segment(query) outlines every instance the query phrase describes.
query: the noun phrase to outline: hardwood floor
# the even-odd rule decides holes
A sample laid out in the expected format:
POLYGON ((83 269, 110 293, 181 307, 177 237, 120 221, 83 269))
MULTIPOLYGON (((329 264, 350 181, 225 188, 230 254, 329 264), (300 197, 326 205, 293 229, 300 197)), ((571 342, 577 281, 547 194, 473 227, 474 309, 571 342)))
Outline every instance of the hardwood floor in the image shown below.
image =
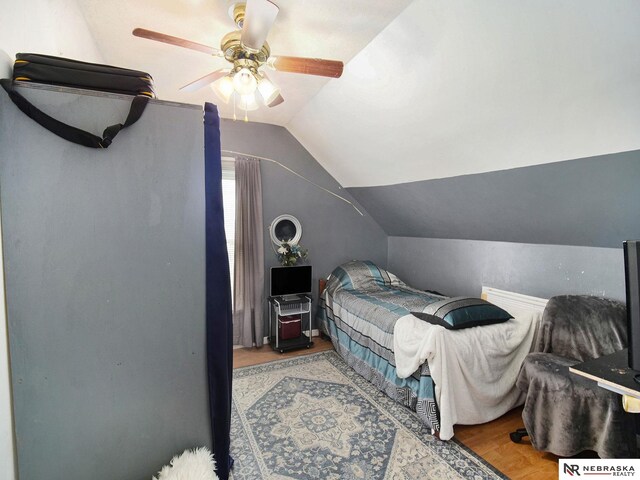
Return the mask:
POLYGON ((485 460, 510 478, 516 480, 526 480, 553 479, 558 478, 558 456, 534 450, 526 437, 519 445, 510 441, 509 433, 523 426, 522 415, 522 406, 512 410, 496 420, 480 425, 458 425, 454 426, 455 438, 475 452, 485 460))
MULTIPOLYGON (((491 422, 485 424, 468 426, 462 425, 455 425, 456 438, 462 443, 510 478, 516 480, 558 479, 558 457, 550 454, 536 451, 525 438, 521 444, 512 443, 509 437, 509 433, 523 426, 521 416, 522 408, 520 407, 491 422)), ((272 361, 329 350, 333 348, 330 341, 314 336, 314 346, 309 349, 303 349, 281 354, 272 350, 268 345, 258 348, 243 348, 234 350, 233 360, 234 368, 260 364, 272 361)))
POLYGON ((313 337, 314 346, 309 349, 301 349, 288 352, 282 354, 273 350, 270 346, 266 345, 260 348, 239 348, 234 350, 233 357, 233 367, 237 368, 265 363, 267 362, 289 358, 333 349, 331 341, 317 337, 313 337))

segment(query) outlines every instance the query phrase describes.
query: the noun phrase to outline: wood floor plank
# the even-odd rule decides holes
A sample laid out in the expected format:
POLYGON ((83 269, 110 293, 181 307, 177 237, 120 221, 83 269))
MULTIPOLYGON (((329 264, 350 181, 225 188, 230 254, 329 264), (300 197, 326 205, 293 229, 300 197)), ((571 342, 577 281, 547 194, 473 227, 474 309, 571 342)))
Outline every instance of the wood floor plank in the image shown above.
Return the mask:
POLYGON ((333 348, 331 341, 318 337, 313 338, 314 345, 308 349, 304 348, 283 353, 282 354, 273 350, 269 345, 265 345, 259 348, 239 348, 234 350, 233 355, 233 367, 237 368, 265 363, 272 361, 325 351, 333 348))
MULTIPOLYGON (((521 417, 523 408, 519 407, 507 413, 494 421, 479 425, 455 425, 455 436, 459 441, 507 476, 514 480, 523 480, 558 479, 558 457, 551 454, 536 451, 525 438, 521 444, 512 443, 509 437, 509 433, 523 426, 521 417)), ((260 364, 272 361, 329 350, 333 348, 331 341, 318 337, 314 337, 314 346, 309 349, 301 349, 281 354, 272 350, 270 346, 266 345, 260 348, 242 348, 234 350, 233 359, 234 368, 260 364)))

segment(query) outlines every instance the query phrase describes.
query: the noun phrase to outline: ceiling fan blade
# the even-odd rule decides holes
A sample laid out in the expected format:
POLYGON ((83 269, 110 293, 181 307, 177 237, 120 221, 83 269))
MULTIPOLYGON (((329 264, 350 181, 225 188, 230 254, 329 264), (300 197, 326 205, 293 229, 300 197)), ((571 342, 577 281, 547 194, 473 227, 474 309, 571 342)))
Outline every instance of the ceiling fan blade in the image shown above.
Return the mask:
POLYGON ((269 65, 278 71, 322 76, 338 78, 342 75, 344 66, 343 62, 339 61, 311 58, 284 56, 274 56, 269 59, 269 65))
POLYGON ((177 37, 141 28, 135 28, 132 33, 135 36, 161 42, 189 49, 198 51, 215 56, 220 55, 221 51, 218 49, 202 44, 177 37))
POLYGON ((274 107, 284 102, 284 99, 281 94, 278 94, 278 95, 271 103, 266 106, 270 107, 274 107))
POLYGON ((208 85, 214 82, 229 73, 229 69, 220 69, 206 75, 180 88, 182 90, 190 92, 195 91, 208 85))
POLYGON ((252 53, 258 53, 263 45, 279 11, 279 7, 268 0, 247 0, 246 7, 241 36, 241 42, 243 46, 252 53))

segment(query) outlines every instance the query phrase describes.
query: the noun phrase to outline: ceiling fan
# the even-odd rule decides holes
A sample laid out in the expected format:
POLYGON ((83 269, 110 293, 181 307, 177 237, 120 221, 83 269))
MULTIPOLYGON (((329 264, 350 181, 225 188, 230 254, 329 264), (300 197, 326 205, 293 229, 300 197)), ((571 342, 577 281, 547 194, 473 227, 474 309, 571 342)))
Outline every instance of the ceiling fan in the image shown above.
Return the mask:
POLYGON ((141 28, 135 28, 132 32, 134 36, 140 37, 202 52, 217 57, 222 57, 232 64, 231 68, 217 70, 182 87, 181 90, 194 91, 210 84, 220 99, 226 103, 233 97, 235 113, 236 100, 240 109, 245 111, 245 120, 247 120, 246 112, 258 108, 256 90, 266 107, 275 107, 284 101, 278 87, 272 83, 264 71, 265 67, 279 71, 339 78, 343 71, 343 62, 323 59, 286 56, 272 56, 266 39, 280 8, 270 0, 247 0, 246 3, 237 3, 231 6, 229 14, 239 29, 228 33, 222 39, 219 49, 177 37, 141 28))

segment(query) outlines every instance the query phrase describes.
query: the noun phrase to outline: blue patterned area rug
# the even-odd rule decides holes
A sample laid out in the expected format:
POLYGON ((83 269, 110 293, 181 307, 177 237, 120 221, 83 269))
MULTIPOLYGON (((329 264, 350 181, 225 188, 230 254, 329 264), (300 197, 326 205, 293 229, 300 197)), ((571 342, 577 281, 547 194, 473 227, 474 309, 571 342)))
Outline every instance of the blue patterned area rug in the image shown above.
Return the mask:
POLYGON ((454 441, 444 442, 432 436, 414 412, 393 401, 349 368, 335 352, 331 351, 234 370, 231 436, 231 453, 235 460, 232 479, 239 480, 329 479, 334 480, 376 479, 397 480, 460 479, 493 479, 505 477, 465 447, 454 441))

